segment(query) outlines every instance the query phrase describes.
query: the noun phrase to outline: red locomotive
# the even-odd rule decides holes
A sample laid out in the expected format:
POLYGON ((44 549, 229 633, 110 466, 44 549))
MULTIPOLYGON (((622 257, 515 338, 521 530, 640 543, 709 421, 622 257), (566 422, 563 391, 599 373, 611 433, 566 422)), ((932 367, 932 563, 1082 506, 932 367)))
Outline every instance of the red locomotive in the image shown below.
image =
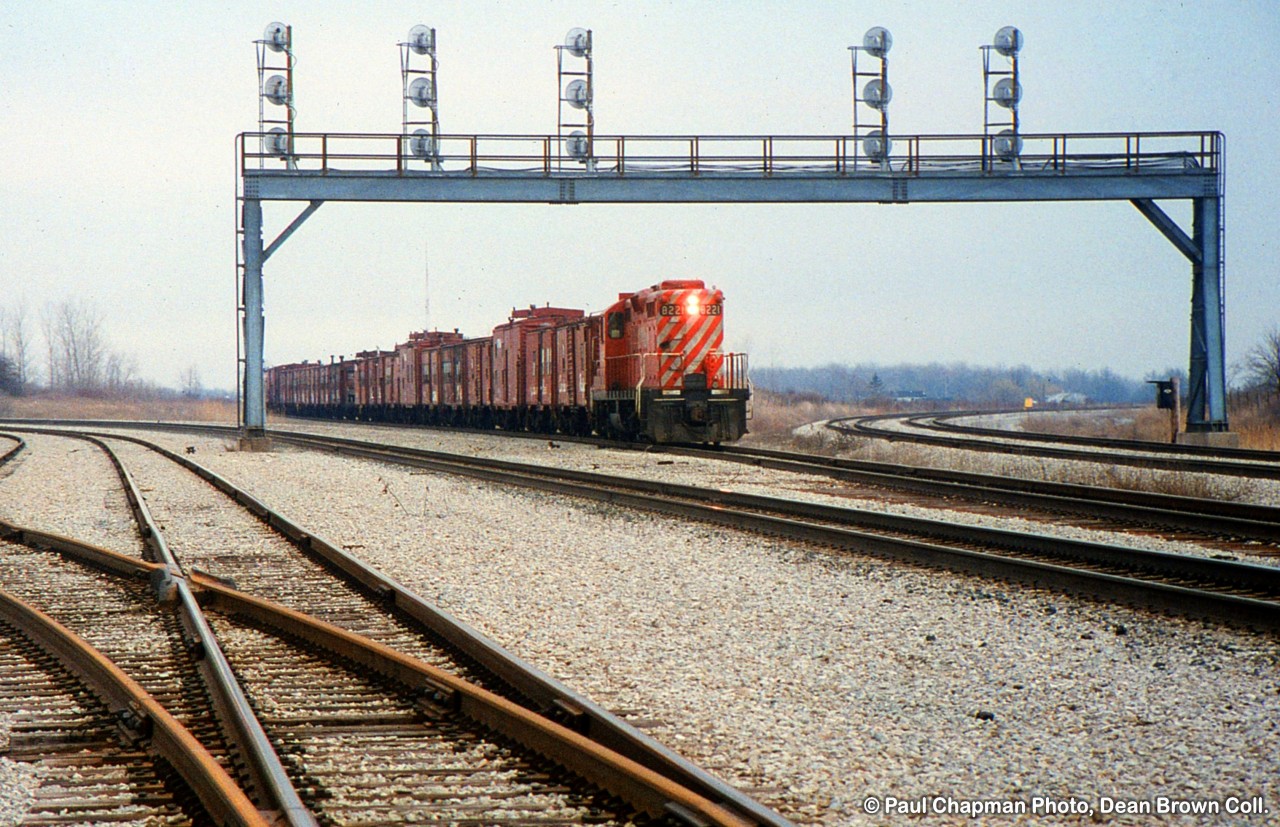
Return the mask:
POLYGON ((520 430, 676 442, 720 442, 737 440, 745 433, 749 395, 746 354, 723 353, 723 294, 698 280, 668 280, 635 293, 624 293, 603 313, 588 315, 580 310, 544 306, 515 311, 488 336, 469 340, 457 332, 418 332, 391 351, 365 351, 350 360, 282 365, 267 370, 267 407, 285 415, 520 430))

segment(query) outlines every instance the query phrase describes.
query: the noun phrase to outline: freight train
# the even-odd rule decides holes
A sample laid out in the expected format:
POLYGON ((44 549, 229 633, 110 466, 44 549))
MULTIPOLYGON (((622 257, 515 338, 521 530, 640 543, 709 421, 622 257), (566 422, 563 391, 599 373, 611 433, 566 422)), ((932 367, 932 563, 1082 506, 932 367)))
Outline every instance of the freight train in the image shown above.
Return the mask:
POLYGON ((354 358, 280 365, 267 370, 267 405, 273 412, 293 416, 560 433, 659 442, 718 443, 736 440, 746 433, 750 395, 746 354, 723 352, 723 293, 699 280, 667 280, 637 292, 619 294, 617 301, 601 313, 547 306, 516 310, 487 337, 467 338, 457 332, 418 332, 391 350, 363 351, 354 358))

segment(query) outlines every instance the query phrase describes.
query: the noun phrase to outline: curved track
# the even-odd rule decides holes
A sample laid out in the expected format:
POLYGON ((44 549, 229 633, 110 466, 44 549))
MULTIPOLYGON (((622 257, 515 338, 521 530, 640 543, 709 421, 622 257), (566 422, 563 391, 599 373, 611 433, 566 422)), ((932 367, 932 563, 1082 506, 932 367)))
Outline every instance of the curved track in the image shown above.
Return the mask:
POLYGON ((1120 526, 1186 532, 1196 536, 1257 542, 1280 547, 1280 508, 1244 503, 1130 490, 863 460, 833 458, 785 451, 726 446, 718 448, 667 447, 664 452, 718 459, 765 468, 818 475, 880 489, 897 490, 941 499, 1000 505, 1025 513, 1026 508, 1052 515, 1075 515, 1087 520, 1104 520, 1120 526))
POLYGON ((132 820, 162 823, 192 823, 208 816, 223 824, 264 825, 268 823, 232 779, 225 768, 188 729, 135 680, 81 636, 14 594, 0 589, 0 710, 15 715, 5 752, 9 758, 40 766, 41 781, 23 823, 57 824, 115 821, 126 812, 132 820))
MULTIPOLYGON (((130 476, 119 459, 114 459, 154 555, 165 561, 162 565, 133 561, 106 552, 77 550, 74 541, 55 540, 61 552, 85 554, 100 564, 106 554, 114 567, 128 569, 131 564, 155 580, 161 567, 168 576, 157 590, 195 591, 202 602, 251 619, 252 623, 286 639, 306 638, 310 646, 327 651, 324 659, 356 664, 402 686, 399 712, 388 712, 385 702, 370 702, 372 689, 347 690, 368 675, 328 671, 325 677, 300 678, 289 672, 280 672, 278 681, 245 679, 261 693, 291 683, 298 687, 333 686, 328 695, 348 699, 342 708, 362 711, 354 716, 344 713, 296 703, 294 716, 275 721, 271 743, 290 755, 285 783, 295 787, 301 780, 330 791, 342 786, 346 773, 323 780, 324 771, 307 772, 303 769, 322 747, 311 741, 301 753, 287 751, 298 746, 295 736, 280 733, 336 720, 342 744, 350 741, 371 716, 384 746, 367 743, 362 749, 336 748, 334 761, 319 765, 338 766, 343 754, 383 754, 388 760, 400 756, 400 767, 391 774, 409 778, 418 774, 470 778, 460 789, 432 787, 420 795, 397 784, 370 784, 332 812, 322 809, 326 820, 343 822, 349 819, 396 820, 414 812, 454 813, 449 818, 493 809, 495 801, 506 801, 513 814, 532 823, 548 818, 560 821, 662 818, 687 823, 744 823, 787 824, 783 819, 723 785, 533 670, 394 584, 281 517, 187 460, 157 448, 147 448, 198 473, 278 531, 284 544, 312 553, 368 591, 373 600, 368 609, 353 608, 351 601, 329 605, 333 587, 301 587, 276 597, 296 598, 298 594, 311 594, 311 608, 328 612, 333 619, 368 627, 371 621, 358 619, 389 607, 411 626, 427 626, 438 639, 443 628, 453 647, 480 666, 475 670, 527 704, 543 707, 570 726, 586 732, 585 736, 547 719, 523 705, 488 693, 446 671, 379 643, 374 643, 331 624, 313 621, 301 614, 280 609, 223 586, 207 576, 198 575, 190 559, 180 563, 167 546, 130 476), (484 771, 479 776, 446 759, 471 751, 484 766, 497 766, 510 751, 508 746, 486 746, 488 736, 472 737, 470 748, 444 749, 445 764, 404 762, 404 749, 425 755, 432 750, 405 727, 421 729, 424 711, 430 721, 459 715, 499 734, 529 754, 539 756, 534 762, 517 758, 512 770, 517 777, 542 778, 552 764, 571 774, 551 783, 553 799, 542 799, 533 787, 526 785, 521 792, 503 792, 493 785, 513 774, 484 771), (577 804, 565 803, 579 786, 568 777, 586 779, 590 789, 621 797, 612 805, 592 791, 577 804), (600 742, 613 742, 658 770, 652 769, 616 753, 600 742), (683 776, 709 794, 710 799, 669 776, 683 776), (379 810, 374 800, 380 795, 396 803, 379 810)), ((258 632, 236 627, 215 623, 236 641, 255 640, 248 654, 232 654, 231 660, 241 659, 237 673, 251 677, 258 665, 301 661, 307 658, 288 654, 258 632)), ((251 586, 264 587, 267 579, 299 586, 298 575, 280 571, 285 562, 279 554, 273 558, 272 578, 254 578, 254 565, 234 572, 251 586)), ((261 796, 273 798, 274 808, 290 816, 289 823, 311 823, 310 814, 277 793, 266 794, 257 782, 261 796)), ((404 641, 405 633, 392 631, 392 642, 420 655, 423 645, 404 641)), ((200 561, 224 569, 230 558, 222 555, 200 561)), ((41 537, 11 526, 7 533, 16 538, 41 537)), ((219 644, 207 640, 198 645, 207 656, 219 644)), ((142 441, 111 434, 101 437, 144 445, 142 441)), ((171 479, 151 488, 153 500, 158 490, 176 483, 171 479)), ((334 806, 328 795, 316 800, 310 791, 311 800, 334 806)), ((457 724, 443 723, 438 726, 457 733, 457 724)), ((282 702, 279 698, 267 706, 279 712, 282 702)), ((143 471, 156 483, 154 467, 143 471)), ((164 509, 162 496, 156 502, 164 509)))
POLYGON ((1210 446, 1141 440, 1057 434, 1024 429, 1019 431, 962 424, 957 420, 996 413, 1014 413, 1032 417, 1053 411, 1043 409, 1031 411, 981 412, 958 412, 932 415, 922 418, 923 427, 940 432, 998 437, 1019 440, 1047 442, 1117 450, 1133 450, 1169 455, 1280 464, 1280 452, 1217 446, 1210 446))
POLYGON ((1191 446, 1124 440, 1071 437, 959 425, 947 420, 977 415, 982 412, 953 412, 946 414, 894 414, 834 420, 827 426, 840 433, 889 440, 1016 455, 1046 457, 1183 472, 1206 473, 1261 479, 1280 479, 1280 453, 1191 446), (1076 444, 1079 448, 1057 447, 1076 444), (886 427, 886 423, 894 423, 897 427, 886 427))

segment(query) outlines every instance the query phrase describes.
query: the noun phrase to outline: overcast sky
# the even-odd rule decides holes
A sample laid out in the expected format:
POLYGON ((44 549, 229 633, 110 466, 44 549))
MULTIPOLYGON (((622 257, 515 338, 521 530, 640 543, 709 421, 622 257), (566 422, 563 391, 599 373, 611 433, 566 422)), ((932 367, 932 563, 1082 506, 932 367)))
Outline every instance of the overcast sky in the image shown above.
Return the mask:
MULTIPOLYGON (((232 388, 235 380, 235 135, 258 128, 255 41, 273 19, 293 25, 298 131, 394 132, 401 128, 399 43, 417 22, 438 28, 440 115, 446 133, 555 133, 557 100, 555 46, 574 25, 594 30, 597 134, 842 134, 851 131, 849 52, 873 24, 890 28, 894 134, 982 132, 981 46, 1006 23, 1022 28, 1023 129, 1027 132, 1219 130, 1227 134, 1227 356, 1232 363, 1280 319, 1276 206, 1280 193, 1280 4, 1274 1, 925 2, 476 2, 401 3, 277 2, 8 2, 0 19, 0 308, 24 298, 35 320, 43 304, 81 296, 103 311, 112 348, 135 356, 142 377, 171 387, 193 365, 207 386, 232 388)), ((329 204, 324 205, 267 263, 266 360, 281 363, 393 345, 424 324, 424 259, 430 258, 430 324, 483 336, 515 306, 547 303, 599 311, 617 293, 671 277, 704 278, 725 291, 727 345, 750 351, 755 365, 794 366, 872 360, 1112 369, 1131 376, 1187 364, 1190 266, 1128 203, 945 205, 500 206, 329 204)), ((273 239, 302 205, 266 205, 266 236, 273 239)), ((1174 202, 1166 207, 1190 232, 1190 207, 1174 202)))

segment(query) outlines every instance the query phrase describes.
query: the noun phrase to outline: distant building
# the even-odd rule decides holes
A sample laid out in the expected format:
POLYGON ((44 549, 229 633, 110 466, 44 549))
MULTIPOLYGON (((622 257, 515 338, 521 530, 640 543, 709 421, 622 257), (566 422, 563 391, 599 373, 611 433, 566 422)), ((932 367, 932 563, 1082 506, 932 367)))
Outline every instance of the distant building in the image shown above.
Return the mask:
POLYGON ((898 390, 893 393, 894 402, 912 402, 922 400, 928 398, 927 392, 921 390, 898 390))

